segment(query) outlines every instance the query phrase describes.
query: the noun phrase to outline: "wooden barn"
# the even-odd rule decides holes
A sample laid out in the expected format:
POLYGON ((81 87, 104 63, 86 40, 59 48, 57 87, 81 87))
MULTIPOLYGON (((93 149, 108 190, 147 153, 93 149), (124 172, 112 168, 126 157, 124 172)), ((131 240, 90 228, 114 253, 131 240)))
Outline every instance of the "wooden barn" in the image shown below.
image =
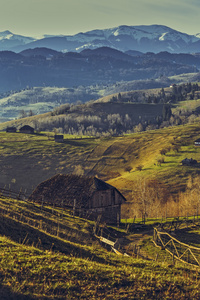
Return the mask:
POLYGON ((196 146, 200 146, 200 138, 198 138, 198 139, 194 141, 194 145, 196 146))
POLYGON ((32 127, 28 125, 25 125, 19 129, 20 133, 33 134, 34 132, 34 128, 32 128, 32 127))
POLYGON ((121 216, 121 204, 125 202, 126 200, 122 194, 114 187, 99 179, 95 177, 82 176, 74 175, 61 175, 59 174, 41 183, 37 187, 29 197, 29 201, 34 202, 74 209, 80 214, 89 216, 89 218, 96 219, 99 214, 101 216, 101 220, 109 224, 116 224, 120 222, 121 216))
POLYGON ((62 143, 64 140, 64 136, 62 135, 54 135, 54 138, 55 142, 59 142, 62 143))
POLYGON ((16 133, 17 129, 16 131, 16 127, 7 127, 6 130, 6 132, 11 133, 16 133))
POLYGON ((197 164, 197 160, 195 160, 191 158, 192 159, 184 158, 186 159, 182 160, 182 165, 190 166, 193 165, 197 164))

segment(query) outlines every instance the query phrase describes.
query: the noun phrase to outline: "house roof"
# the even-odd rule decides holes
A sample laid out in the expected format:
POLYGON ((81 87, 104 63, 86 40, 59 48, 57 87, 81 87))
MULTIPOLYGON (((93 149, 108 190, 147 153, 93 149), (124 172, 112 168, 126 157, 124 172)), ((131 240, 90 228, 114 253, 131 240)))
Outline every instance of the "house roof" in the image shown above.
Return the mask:
POLYGON ((21 127, 20 130, 34 130, 34 128, 28 125, 25 125, 21 127))
POLYGON ((6 131, 13 130, 11 131, 16 131, 16 127, 12 126, 11 127, 7 127, 6 130, 6 131))
MULTIPOLYGON (((111 189, 117 189, 112 186, 101 180, 95 177, 81 176, 72 174, 68 175, 57 174, 51 178, 45 181, 38 185, 29 198, 30 201, 41 202, 41 201, 54 203, 60 205, 62 201, 64 206, 73 206, 74 200, 76 198, 76 207, 83 207, 87 208, 90 200, 96 191, 101 191, 111 189)), ((125 202, 127 200, 120 194, 123 198, 125 202)))

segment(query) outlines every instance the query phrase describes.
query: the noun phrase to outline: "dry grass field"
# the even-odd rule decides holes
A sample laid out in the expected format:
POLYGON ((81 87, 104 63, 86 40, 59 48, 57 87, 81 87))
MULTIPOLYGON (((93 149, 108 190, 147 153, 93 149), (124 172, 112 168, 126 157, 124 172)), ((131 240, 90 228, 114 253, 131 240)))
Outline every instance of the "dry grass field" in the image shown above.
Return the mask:
POLYGON ((200 273, 199 268, 185 265, 180 263, 172 264, 172 258, 164 252, 154 247, 150 237, 139 231, 135 234, 125 232, 123 228, 115 228, 115 232, 122 234, 132 241, 142 236, 141 251, 149 260, 134 257, 119 256, 103 248, 92 236, 93 222, 75 217, 73 218, 69 211, 63 211, 46 207, 37 206, 30 203, 0 197, 0 276, 0 299, 7 299, 81 299, 185 299, 200 299, 199 285, 200 281, 200 273))

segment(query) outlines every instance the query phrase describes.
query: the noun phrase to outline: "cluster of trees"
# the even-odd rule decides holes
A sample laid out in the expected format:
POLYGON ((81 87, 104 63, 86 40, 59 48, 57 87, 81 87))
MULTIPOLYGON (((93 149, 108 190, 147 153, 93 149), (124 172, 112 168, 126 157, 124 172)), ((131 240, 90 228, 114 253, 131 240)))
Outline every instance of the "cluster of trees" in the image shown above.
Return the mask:
MULTIPOLYGON (((157 95, 155 95, 146 97, 145 93, 142 94, 135 91, 133 98, 131 95, 125 95, 120 93, 112 98, 111 100, 119 105, 118 111, 115 113, 109 113, 109 109, 107 106, 102 113, 96 110, 95 107, 94 101, 87 102, 86 104, 81 104, 80 100, 76 105, 67 103, 54 109, 51 114, 52 115, 45 118, 37 118, 33 124, 36 130, 50 131, 57 130, 57 132, 76 135, 102 136, 103 135, 118 135, 135 132, 139 132, 188 123, 192 123, 199 120, 200 118, 197 112, 187 111, 181 108, 172 115, 171 105, 169 102, 185 100, 196 96, 200 85, 188 83, 177 86, 173 85, 171 92, 166 93, 163 87, 157 95), (141 107, 141 116, 133 117, 127 113, 123 114, 120 108, 124 105, 122 102, 135 102, 133 101, 139 102, 144 101, 148 102, 163 103, 163 108, 162 113, 155 109, 159 106, 156 106, 153 112, 153 116, 147 118, 142 117, 147 113, 147 108, 141 107), (149 101, 152 96, 153 98, 149 101)), ((31 109, 28 113, 21 111, 20 117, 33 116, 31 109)))
POLYGON ((57 132, 70 134, 75 135, 86 135, 93 136, 112 135, 116 135, 124 133, 129 133, 133 131, 133 123, 127 113, 124 117, 119 114, 108 114, 107 116, 87 115, 82 115, 76 116, 73 114, 68 114, 66 115, 58 115, 40 119, 33 121, 36 130, 46 131, 44 130, 52 131, 57 130, 57 132))
POLYGON ((167 187, 163 184, 157 180, 153 179, 150 180, 142 178, 140 178, 136 181, 134 181, 134 185, 132 187, 132 202, 129 202, 128 205, 125 205, 123 214, 128 217, 145 218, 158 217, 163 216, 165 212, 166 204, 169 198, 169 193, 167 187))
POLYGON ((126 217, 147 218, 175 217, 200 216, 200 176, 193 177, 189 176, 187 186, 185 191, 172 196, 165 185, 157 180, 150 180, 141 178, 134 182, 134 186, 132 188, 132 201, 123 207, 123 213, 126 217))
POLYGON ((183 84, 179 85, 173 84, 171 88, 171 91, 165 92, 164 88, 161 88, 160 92, 158 94, 152 93, 154 94, 149 94, 149 92, 143 92, 142 94, 138 92, 129 95, 125 94, 126 95, 121 95, 121 93, 118 93, 118 95, 112 97, 112 101, 122 101, 137 102, 152 103, 156 104, 161 103, 175 103, 181 101, 187 100, 191 100, 195 99, 195 92, 200 90, 200 86, 196 83, 192 84, 193 83, 185 83, 187 84, 183 84))
POLYGON ((163 87, 158 95, 149 95, 147 98, 146 96, 146 101, 149 103, 175 103, 181 101, 187 100, 191 100, 195 99, 195 92, 200 90, 198 83, 193 84, 191 83, 186 83, 188 84, 176 85, 177 84, 172 85, 172 89, 171 93, 166 93, 163 87))
MULTIPOLYGON (((162 116, 158 116, 150 121, 141 119, 139 123, 135 118, 131 118, 128 114, 122 115, 119 113, 110 114, 108 113, 101 114, 89 113, 80 113, 83 109, 81 105, 78 110, 76 105, 65 104, 60 107, 53 110, 51 116, 40 118, 39 117, 33 121, 34 128, 39 131, 52 131, 57 130, 57 132, 76 135, 102 136, 103 135, 118 135, 135 132, 141 132, 147 130, 157 129, 166 123, 168 125, 172 115, 171 109, 169 105, 164 105, 163 108, 162 116)), ((26 117, 27 113, 21 110, 21 118, 26 117)), ((32 111, 29 111, 28 116, 34 115, 32 111)))

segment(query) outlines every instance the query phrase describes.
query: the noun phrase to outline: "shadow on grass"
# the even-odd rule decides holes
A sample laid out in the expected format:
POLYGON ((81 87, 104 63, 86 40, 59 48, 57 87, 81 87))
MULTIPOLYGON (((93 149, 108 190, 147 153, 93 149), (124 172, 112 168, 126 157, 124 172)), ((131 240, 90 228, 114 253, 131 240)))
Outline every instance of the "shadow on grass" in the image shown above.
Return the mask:
POLYGON ((65 255, 68 255, 76 257, 85 258, 92 258, 92 260, 101 263, 107 263, 106 259, 101 256, 96 255, 93 250, 89 248, 85 248, 77 243, 77 241, 73 242, 70 237, 71 242, 67 240, 63 240, 36 229, 28 225, 19 222, 15 220, 4 217, 1 217, 0 222, 0 235, 5 236, 11 239, 12 241, 26 245, 35 247, 42 250, 46 250, 55 252, 59 252, 65 255))
MULTIPOLYGON (((17 293, 13 292, 11 288, 7 286, 0 284, 0 299, 3 300, 32 300, 37 299, 35 296, 34 298, 30 296, 17 293)), ((3 274, 0 273, 0 277, 3 277, 3 274)))
POLYGON ((87 146, 87 144, 90 139, 87 139, 87 142, 86 139, 68 139, 70 140, 65 139, 62 143, 55 143, 58 144, 66 144, 72 146, 87 146))
POLYGON ((197 151, 191 150, 183 151, 183 150, 179 152, 184 153, 195 153, 196 155, 197 151))
POLYGON ((193 244, 198 245, 199 248, 200 246, 200 234, 194 232, 190 232, 192 231, 191 227, 189 228, 188 228, 176 230, 175 235, 176 233, 176 238, 180 241, 186 244, 193 244))

